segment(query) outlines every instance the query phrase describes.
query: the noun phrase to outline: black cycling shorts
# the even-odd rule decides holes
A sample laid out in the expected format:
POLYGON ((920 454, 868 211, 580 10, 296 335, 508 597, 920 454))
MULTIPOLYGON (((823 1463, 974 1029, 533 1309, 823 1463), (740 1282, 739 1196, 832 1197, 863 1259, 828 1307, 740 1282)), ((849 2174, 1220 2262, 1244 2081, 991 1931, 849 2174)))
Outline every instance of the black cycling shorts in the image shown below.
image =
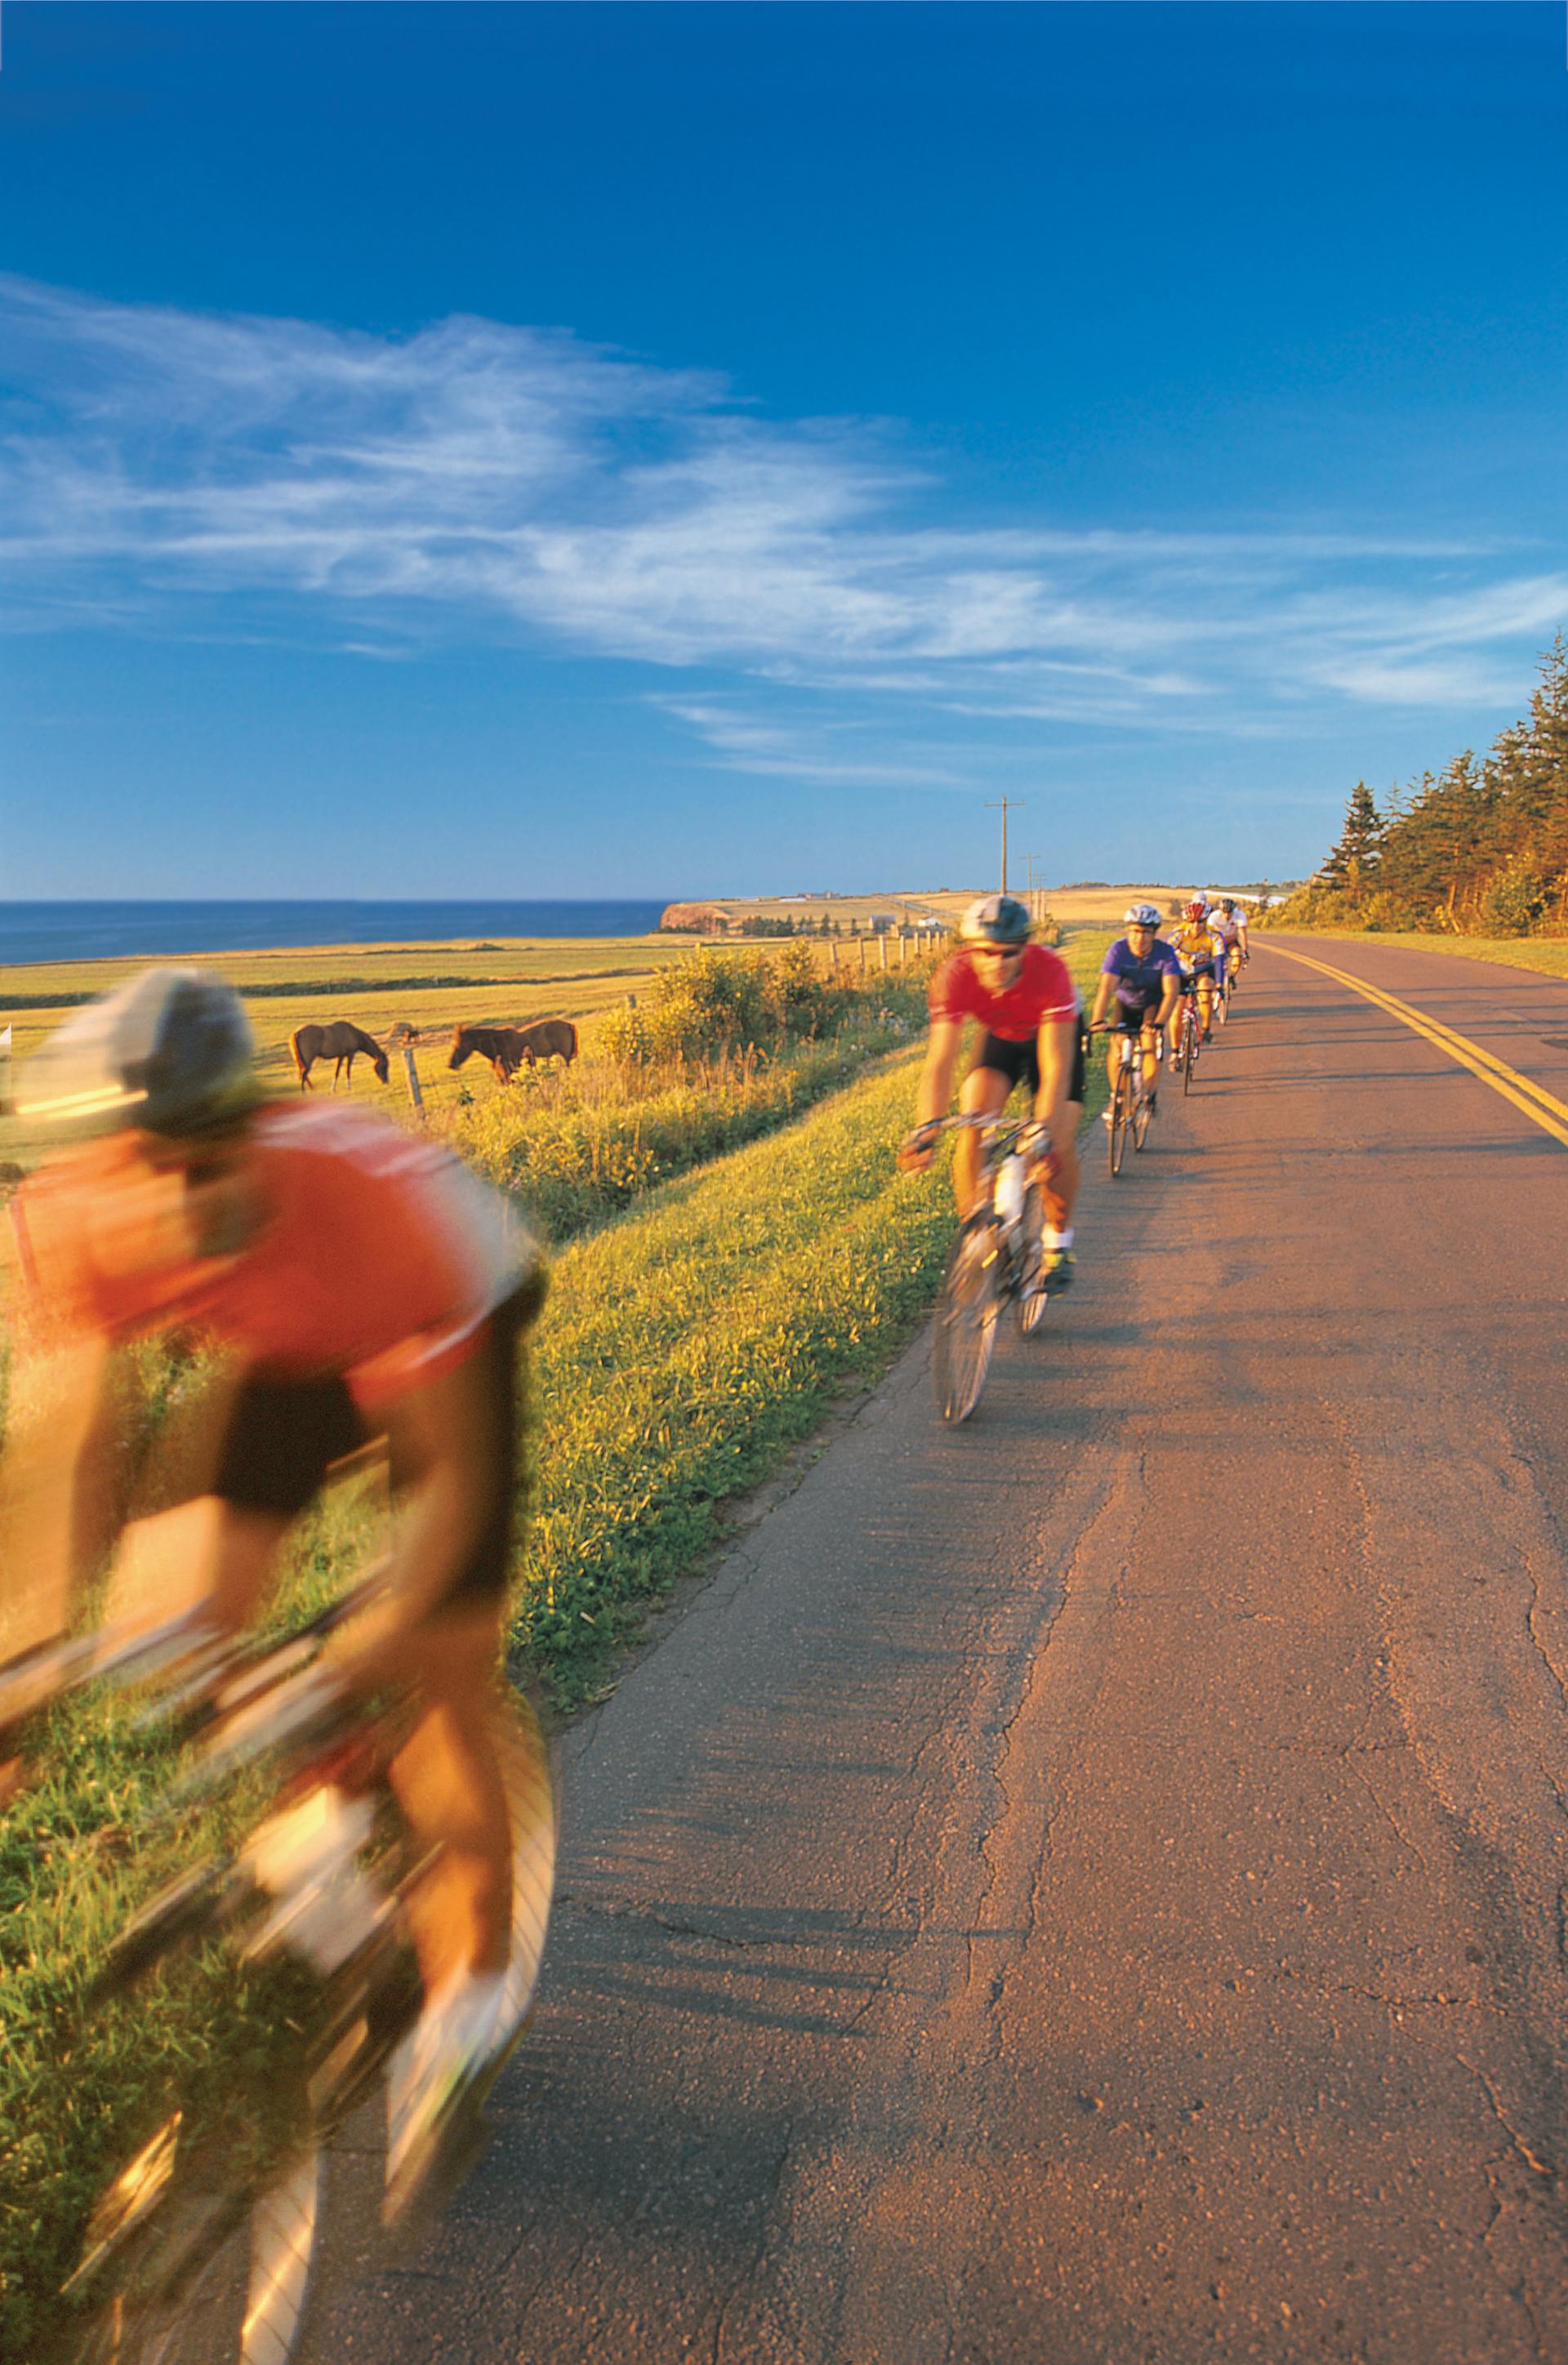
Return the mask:
POLYGON ((1140 1036, 1144 1029, 1156 1026, 1159 1003, 1132 1007, 1118 1001, 1114 1006, 1115 1015, 1113 1032, 1140 1036))
MULTIPOLYGON (((983 1069, 1002 1074, 1012 1086, 1023 1082, 1033 1095, 1038 1092, 1040 1082, 1036 1035, 1017 1042, 988 1032, 983 1035, 969 1072, 983 1069)), ((1084 1037, 1081 1027, 1076 1036, 1073 1063, 1067 1097, 1070 1102, 1081 1105, 1085 1097, 1084 1037)))
MULTIPOLYGON (((290 1519, 300 1516, 320 1487, 330 1466, 372 1442, 381 1432, 358 1407, 345 1380, 339 1376, 301 1379, 257 1372, 247 1377, 235 1396, 220 1452, 214 1492, 235 1508, 290 1519)), ((475 1548, 438 1608, 494 1603, 504 1595, 510 1579, 521 1463, 520 1452, 524 1375, 523 1333, 539 1308, 540 1284, 532 1277, 492 1311, 480 1334, 472 1357, 492 1407, 496 1447, 487 1476, 483 1524, 475 1548)), ((401 1480, 395 1459, 389 1476, 395 1495, 401 1480)))

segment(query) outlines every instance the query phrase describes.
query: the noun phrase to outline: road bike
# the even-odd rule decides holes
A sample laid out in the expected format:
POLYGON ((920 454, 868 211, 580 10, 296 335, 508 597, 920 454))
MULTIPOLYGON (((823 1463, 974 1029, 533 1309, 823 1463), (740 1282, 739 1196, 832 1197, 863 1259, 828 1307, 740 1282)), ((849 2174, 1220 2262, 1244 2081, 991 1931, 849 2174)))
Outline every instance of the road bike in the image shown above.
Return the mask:
MULTIPOLYGON (((122 1685, 157 1677, 169 1687, 143 1714, 142 1726, 188 1740, 196 1759, 150 1812, 174 1827, 240 1788, 239 1832, 164 1888, 113 1937, 84 1999, 88 2015, 132 2008, 144 1982, 194 1948, 221 1941, 274 1997, 286 1992, 288 2037, 236 2074, 218 2107, 171 2092, 135 2153, 106 2179, 89 2214, 80 2259, 61 2292, 68 2319, 58 2353, 74 2365, 286 2365, 298 2354, 323 2231, 373 2188, 385 2224, 456 2181, 482 2143, 479 2111, 502 2058, 459 2093, 395 2186, 386 2180, 387 2115, 398 2098, 387 2073, 424 2001, 409 1932, 409 1904, 434 1855, 415 1844, 392 1790, 388 1766, 412 1718, 409 1704, 358 1700, 319 1662, 331 1634, 385 1591, 380 1576, 366 1579, 281 1642, 234 1642, 184 1618, 119 1649, 57 1649, 53 1697, 106 1675, 122 1685)), ((525 2027, 538 1975, 554 1878, 555 1819, 547 1751, 530 1707, 518 1699, 499 1752, 512 1835, 512 1945, 503 2019, 514 2046, 525 2027)), ((15 1762, 43 1673, 37 1655, 0 1686, 0 1760, 15 1762)))
POLYGON ((1173 1070, 1182 1077, 1183 1095, 1190 1092, 1202 1049, 1202 1026, 1199 1014, 1196 981, 1187 978, 1183 982, 1180 1002, 1176 1034, 1172 1050, 1173 1070))
MULTIPOLYGON (((1143 1150, 1155 1112, 1155 1090, 1145 1080, 1140 1038, 1125 1031, 1118 1038, 1118 1064, 1108 1107, 1107 1150, 1110 1175, 1119 1177, 1129 1138, 1137 1154, 1143 1150)), ((1163 1043, 1157 1045, 1156 1059, 1163 1059, 1163 1043)))
POLYGON ((935 1319, 933 1374, 941 1418, 956 1425, 971 1415, 985 1386, 1002 1310, 1011 1302, 1017 1306, 1020 1329, 1028 1338, 1039 1328, 1051 1294, 1048 1276, 1042 1272, 1043 1192, 1027 1179, 1027 1165, 1049 1150, 1049 1138, 1035 1120, 1012 1121, 959 1114, 924 1129, 929 1134, 969 1127, 980 1132, 983 1143, 982 1195, 974 1212, 962 1223, 947 1265, 935 1319))

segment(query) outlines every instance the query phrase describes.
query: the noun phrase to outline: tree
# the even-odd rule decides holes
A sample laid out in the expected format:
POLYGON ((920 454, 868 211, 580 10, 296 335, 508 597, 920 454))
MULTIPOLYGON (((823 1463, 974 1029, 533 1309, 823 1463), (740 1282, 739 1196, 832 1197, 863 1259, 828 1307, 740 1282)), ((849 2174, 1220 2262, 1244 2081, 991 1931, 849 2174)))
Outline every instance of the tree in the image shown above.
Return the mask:
POLYGON ((1345 821, 1340 835, 1319 874, 1324 886, 1343 896, 1353 910, 1376 874, 1383 843, 1383 824, 1372 792, 1363 780, 1357 783, 1347 803, 1345 821))

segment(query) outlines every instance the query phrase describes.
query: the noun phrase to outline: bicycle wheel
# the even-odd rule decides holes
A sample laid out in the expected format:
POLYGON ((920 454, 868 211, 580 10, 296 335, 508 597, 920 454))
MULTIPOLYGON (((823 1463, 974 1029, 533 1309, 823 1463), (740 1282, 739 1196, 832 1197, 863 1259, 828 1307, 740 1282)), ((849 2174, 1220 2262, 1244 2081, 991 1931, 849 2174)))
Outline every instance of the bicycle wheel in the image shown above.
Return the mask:
POLYGON ((1119 1069, 1113 1090, 1107 1146, 1109 1171, 1113 1178, 1119 1176, 1131 1127, 1133 1086, 1130 1068, 1124 1066, 1119 1069))
POLYGON ((1183 1094, 1190 1093, 1200 1050, 1199 1034, 1196 1019, 1189 1004, 1183 1011, 1179 1041, 1178 1064, 1182 1073, 1183 1094))
POLYGON ((1152 1112, 1146 1087, 1137 1092, 1134 1100, 1132 1116, 1132 1135, 1135 1152, 1141 1153, 1145 1147, 1151 1121, 1152 1112))
POLYGON ((416 1979, 409 2011, 393 2013, 376 2060, 369 2099, 361 2079, 347 2099, 359 2106, 340 2113, 327 2145, 320 2244, 322 2281, 331 2283, 376 2270, 411 2219, 423 2224, 439 2212, 477 2162, 488 2140, 482 2113, 495 2082, 531 2023, 551 1909, 558 1824, 548 1747, 527 1697, 510 1690, 497 1703, 496 1740, 511 1833, 511 1940, 502 2020, 506 2038, 469 2081, 454 2090, 443 2113, 409 2146, 394 2169, 393 2127, 418 2095, 398 2043, 412 2026, 420 2001, 416 1979))
POLYGON ((988 1212, 970 1217, 962 1227, 951 1255, 936 1314, 934 1336, 933 1373, 938 1407, 944 1420, 956 1424, 969 1418, 978 1402, 991 1364, 1004 1289, 1002 1249, 995 1218, 988 1212))
POLYGON ((1028 1264, 1026 1270, 1034 1278, 1018 1290, 1019 1328, 1025 1338, 1032 1337, 1039 1328, 1050 1300, 1039 1274, 1040 1246, 1045 1218, 1044 1197, 1037 1184, 1030 1186, 1026 1194, 1022 1227, 1028 1264))
POLYGON ((115 2235, 114 2217, 134 2220, 140 2202, 147 2223, 126 2225, 119 2256, 107 2270, 113 2287, 100 2303, 73 2353, 81 2365, 291 2365, 302 2331, 319 2218, 321 2181, 321 2149, 312 2135, 254 2191, 236 2179, 233 2148, 213 2139, 183 2148, 177 2112, 106 2191, 94 2216, 100 2235, 115 2235))

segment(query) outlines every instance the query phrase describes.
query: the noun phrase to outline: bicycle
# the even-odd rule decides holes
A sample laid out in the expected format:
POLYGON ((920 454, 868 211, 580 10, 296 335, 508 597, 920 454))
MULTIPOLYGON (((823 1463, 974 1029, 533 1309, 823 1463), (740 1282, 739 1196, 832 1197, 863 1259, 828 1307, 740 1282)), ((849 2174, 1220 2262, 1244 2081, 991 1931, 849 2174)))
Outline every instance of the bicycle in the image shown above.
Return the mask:
MULTIPOLYGON (((104 2187, 89 2214, 81 2259, 62 2288, 71 2365, 287 2365, 298 2351, 326 2216, 366 2179, 364 2152, 338 2154, 337 2140, 369 2101, 392 2102, 386 2073, 423 2004, 408 1922, 409 1901, 432 1858, 414 1846, 389 1783, 399 1728, 386 1709, 355 1698, 318 1663, 330 1635, 378 1597, 383 1582, 370 1576, 281 1642, 221 1640, 187 1616, 123 1646, 53 1645, 54 1700, 89 1680, 172 1678, 170 1697, 144 1713, 144 1727, 164 1722, 196 1743, 196 1765, 173 1785, 157 1815, 185 1816, 247 1776, 263 1795, 240 1835, 168 1885, 118 1932, 84 2000, 93 2013, 131 2000, 144 1980, 194 1945, 220 1937, 290 1982, 292 2044, 267 2062, 265 2090, 242 2086, 222 2123, 202 2125, 175 2106, 104 2187)), ((501 1752, 512 1832, 512 1945, 506 2014, 512 2049, 526 2025, 541 1960, 554 1875, 555 1823, 547 1754, 532 1712, 521 1700, 501 1752)), ((480 2141, 479 2112, 504 2055, 459 2096, 396 2191, 385 2186, 383 2111, 371 2113, 369 2173, 387 2224, 465 2170, 480 2141)), ((0 1685, 0 1762, 13 1753, 50 1660, 36 1653, 0 1685)))
MULTIPOLYGON (((1143 1151, 1154 1113, 1153 1089, 1145 1081, 1140 1038, 1124 1031, 1118 1040, 1118 1066, 1110 1100, 1107 1149, 1110 1176, 1114 1180, 1121 1172, 1127 1140, 1131 1138, 1136 1154, 1143 1151)), ((1157 1047, 1156 1059, 1162 1058, 1163 1045, 1157 1047)), ((1105 1031, 1103 1026, 1091 1032, 1105 1031)))
POLYGON ((1176 1039, 1173 1048, 1173 1067, 1182 1077, 1183 1095, 1190 1092, 1202 1048, 1202 1032, 1195 980, 1184 978, 1180 1002, 1176 1039))
POLYGON ((932 1372, 941 1418, 954 1426, 969 1418, 978 1403, 988 1374, 1002 1308, 1016 1302, 1023 1336, 1031 1337, 1039 1329, 1051 1292, 1040 1270, 1044 1204, 1040 1184, 1025 1180, 1025 1160, 1049 1150, 1049 1138, 1033 1119, 1012 1122, 972 1115, 957 1115, 921 1129, 930 1136, 949 1129, 974 1128, 984 1137, 983 1198, 961 1226, 947 1265, 936 1309, 932 1372))

